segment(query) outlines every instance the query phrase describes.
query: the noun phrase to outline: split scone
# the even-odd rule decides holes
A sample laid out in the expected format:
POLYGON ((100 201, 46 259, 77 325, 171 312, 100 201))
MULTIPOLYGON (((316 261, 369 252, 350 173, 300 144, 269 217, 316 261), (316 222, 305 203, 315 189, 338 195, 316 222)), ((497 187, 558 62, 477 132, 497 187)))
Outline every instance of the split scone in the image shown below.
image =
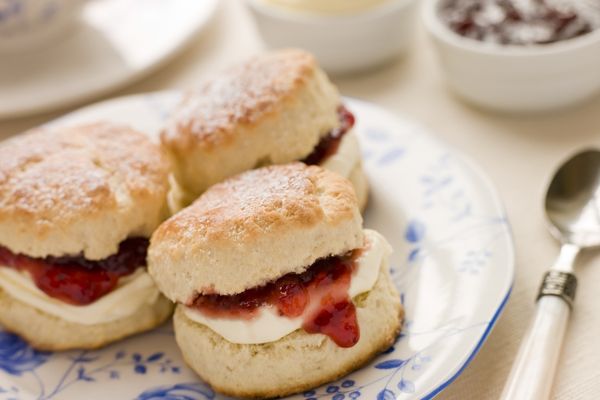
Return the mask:
POLYGON ((169 167, 167 156, 143 134, 126 127, 104 123, 98 123, 65 128, 42 128, 0 143, 0 324, 23 337, 38 349, 61 350, 77 348, 95 348, 116 340, 154 327, 166 320, 172 311, 172 304, 161 295, 146 270, 146 254, 150 235, 165 217, 169 167))
POLYGON ((319 67, 313 56, 301 50, 283 50, 258 56, 209 80, 196 90, 189 92, 173 114, 161 134, 161 143, 171 157, 174 167, 174 177, 178 187, 177 203, 188 204, 212 185, 241 172, 262 166, 299 161, 322 166, 336 172, 349 179, 354 185, 361 209, 367 204, 368 184, 363 170, 358 140, 353 130, 354 117, 343 105, 338 91, 319 67))
POLYGON ((228 395, 243 397, 276 397, 302 391, 335 379, 355 370, 393 343, 401 327, 403 313, 398 294, 389 276, 388 259, 391 248, 384 238, 375 231, 362 229, 362 220, 353 188, 345 178, 320 167, 294 163, 250 170, 212 187, 190 206, 163 223, 152 236, 148 259, 149 271, 163 293, 178 304, 174 320, 176 339, 188 365, 216 390, 228 395))

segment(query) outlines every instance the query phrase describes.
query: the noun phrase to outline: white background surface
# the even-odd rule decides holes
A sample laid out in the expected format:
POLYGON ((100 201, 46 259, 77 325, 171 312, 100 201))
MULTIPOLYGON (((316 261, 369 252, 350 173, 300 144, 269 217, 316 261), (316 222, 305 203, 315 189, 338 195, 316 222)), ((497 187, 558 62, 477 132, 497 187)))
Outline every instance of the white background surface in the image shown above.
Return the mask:
MULTIPOLYGON (((521 337, 534 310, 533 301, 544 270, 551 264, 559 249, 546 232, 541 205, 549 175, 559 161, 580 147, 595 145, 600 147, 600 98, 565 111, 534 117, 515 117, 498 115, 477 110, 460 102, 446 90, 430 45, 421 31, 409 57, 369 74, 335 80, 345 95, 364 99, 417 120, 437 133, 439 137, 470 156, 484 169, 495 183, 503 198, 514 230, 517 252, 516 282, 511 299, 491 336, 479 354, 459 379, 437 398, 442 399, 494 399, 499 396, 521 337)), ((241 0, 222 0, 222 7, 212 25, 192 47, 165 69, 115 95, 189 86, 220 69, 260 51, 263 47, 241 0)), ((580 284, 575 309, 568 332, 555 386, 554 397, 558 399, 594 399, 600 392, 600 347, 598 338, 600 330, 600 301, 596 296, 600 286, 600 258, 595 253, 586 253, 581 257, 578 270, 580 284)), ((0 138, 4 138, 59 115, 55 113, 26 119, 0 122, 0 138)))

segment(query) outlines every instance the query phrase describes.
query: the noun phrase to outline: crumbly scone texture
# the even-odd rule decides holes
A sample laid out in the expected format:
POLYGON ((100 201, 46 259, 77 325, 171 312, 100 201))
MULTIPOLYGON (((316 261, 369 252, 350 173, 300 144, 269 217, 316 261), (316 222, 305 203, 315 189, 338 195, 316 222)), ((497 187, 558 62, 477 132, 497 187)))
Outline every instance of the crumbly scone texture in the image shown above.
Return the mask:
POLYGON ((173 309, 173 304, 163 296, 159 296, 155 302, 146 304, 134 314, 126 318, 101 324, 89 325, 78 324, 55 317, 20 301, 11 296, 0 288, 0 323, 5 329, 21 336, 33 347, 40 350, 59 351, 78 349, 92 349, 99 348, 129 336, 149 330, 161 324, 171 316, 173 309))
POLYGON ((95 123, 75 126, 40 128, 0 143, 0 245, 7 247, 15 253, 21 253, 34 257, 73 255, 82 253, 87 259, 102 259, 116 252, 120 242, 130 236, 149 236, 167 215, 167 204, 169 161, 159 146, 151 141, 147 136, 128 127, 109 123, 95 123))
POLYGON ((188 304, 199 294, 235 294, 266 283, 289 273, 301 273, 320 258, 332 255, 339 255, 363 245, 362 220, 353 188, 348 180, 332 172, 317 166, 307 166, 301 162, 251 170, 213 186, 193 204, 164 222, 153 234, 148 254, 148 269, 161 291, 174 302, 188 304))
POLYGON ((305 51, 289 49, 260 55, 213 78, 195 90, 189 92, 175 111, 161 133, 161 142, 172 159, 175 178, 189 201, 195 199, 211 185, 241 172, 264 165, 279 164, 300 160, 309 155, 322 136, 339 125, 337 109, 341 102, 338 91, 319 67, 314 57, 305 51))
POLYGON ((341 348, 326 336, 319 334, 308 334, 302 330, 296 331, 276 342, 264 344, 249 345, 235 344, 227 341, 207 327, 187 318, 181 305, 177 306, 174 319, 176 339, 186 362, 197 374, 217 391, 229 396, 249 398, 269 398, 283 396, 307 390, 337 379, 359 368, 392 344, 400 331, 403 319, 403 311, 398 293, 391 280, 385 265, 372 291, 355 298, 361 338, 352 348, 341 348))

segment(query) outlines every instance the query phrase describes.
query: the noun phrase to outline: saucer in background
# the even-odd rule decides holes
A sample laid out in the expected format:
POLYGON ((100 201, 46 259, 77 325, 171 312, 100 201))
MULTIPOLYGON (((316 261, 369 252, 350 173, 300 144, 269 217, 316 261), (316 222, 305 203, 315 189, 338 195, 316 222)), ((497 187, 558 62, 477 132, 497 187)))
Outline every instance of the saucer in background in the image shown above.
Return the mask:
POLYGON ((97 0, 86 5, 80 22, 53 43, 18 53, 0 55, 0 119, 7 119, 51 110, 72 105, 109 92, 142 77, 165 63, 194 38, 208 24, 218 5, 218 0, 97 0))

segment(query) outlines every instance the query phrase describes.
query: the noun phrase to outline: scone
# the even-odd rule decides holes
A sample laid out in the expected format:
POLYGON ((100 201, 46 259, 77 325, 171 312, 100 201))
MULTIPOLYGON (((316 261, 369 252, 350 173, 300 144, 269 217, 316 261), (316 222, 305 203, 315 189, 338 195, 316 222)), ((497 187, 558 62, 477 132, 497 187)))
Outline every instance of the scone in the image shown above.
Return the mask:
POLYGON ((177 304, 174 322, 177 342, 188 365, 216 390, 227 395, 254 398, 283 396, 308 389, 338 378, 358 368, 392 343, 400 331, 403 313, 399 297, 388 272, 388 258, 391 248, 384 238, 375 231, 363 229, 356 196, 349 181, 337 174, 317 166, 292 163, 247 171, 212 187, 190 206, 163 223, 152 236, 148 258, 148 270, 163 293, 177 304))
POLYGON ((363 172, 358 141, 353 131, 354 117, 343 105, 338 91, 319 67, 313 56, 301 50, 283 50, 258 56, 221 74, 206 82, 196 90, 189 92, 174 112, 161 134, 161 142, 173 161, 175 181, 179 187, 176 203, 188 204, 212 185, 241 172, 266 165, 303 161, 308 164, 317 164, 334 171, 349 179, 354 185, 361 209, 366 205, 368 193, 367 179, 363 172))
POLYGON ((165 218, 169 168, 168 160, 159 147, 142 134, 127 127, 105 123, 97 123, 66 128, 42 128, 0 143, 0 324, 24 338, 38 349, 61 350, 77 348, 95 348, 132 334, 153 328, 167 319, 173 308, 170 301, 160 294, 146 270, 146 255, 150 235, 165 218))

